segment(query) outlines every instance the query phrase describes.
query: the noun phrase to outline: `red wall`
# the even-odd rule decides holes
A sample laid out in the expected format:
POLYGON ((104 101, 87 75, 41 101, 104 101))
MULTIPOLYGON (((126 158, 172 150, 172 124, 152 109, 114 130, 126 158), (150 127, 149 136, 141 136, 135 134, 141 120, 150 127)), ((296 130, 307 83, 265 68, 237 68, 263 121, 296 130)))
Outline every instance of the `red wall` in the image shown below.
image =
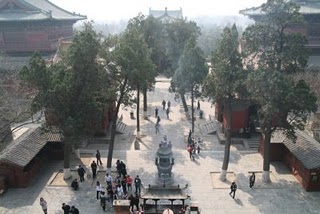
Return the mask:
MULTIPOLYGON (((243 110, 235 111, 232 112, 231 121, 231 126, 232 132, 236 133, 242 128, 247 128, 248 124, 249 113, 247 108, 243 110)), ((223 114, 223 125, 225 129, 227 125, 227 118, 226 111, 224 111, 223 114)))
MULTIPOLYGON (((307 190, 305 191, 320 191, 320 169, 312 170, 310 170, 306 169, 304 165, 288 150, 284 144, 280 143, 272 143, 270 146, 270 161, 283 161, 287 166, 291 172, 297 179, 302 186, 307 190), (314 183, 311 182, 311 172, 315 172, 317 174, 318 178, 318 182, 314 184, 314 183)), ((259 150, 260 153, 263 157, 264 146, 262 136, 260 139, 259 150)))

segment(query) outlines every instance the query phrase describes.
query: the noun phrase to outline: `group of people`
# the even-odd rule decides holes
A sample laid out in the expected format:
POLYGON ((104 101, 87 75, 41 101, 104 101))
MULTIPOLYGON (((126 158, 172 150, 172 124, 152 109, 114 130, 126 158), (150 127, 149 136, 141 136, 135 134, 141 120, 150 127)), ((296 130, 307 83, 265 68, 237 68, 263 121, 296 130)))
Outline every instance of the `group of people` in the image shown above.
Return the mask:
MULTIPOLYGON (((156 135, 158 133, 160 133, 160 123, 161 119, 159 115, 159 110, 157 106, 155 109, 155 119, 156 117, 155 131, 156 135)), ((162 103, 163 110, 166 111, 167 119, 169 119, 169 118, 171 103, 170 101, 166 102, 167 101, 163 100, 162 103), (166 107, 167 104, 167 109, 166 107)))
MULTIPOLYGON (((62 209, 64 212, 64 214, 79 214, 79 210, 74 206, 70 206, 64 203, 62 205, 62 209)), ((40 205, 44 213, 47 214, 48 212, 48 208, 47 208, 48 206, 46 201, 42 196, 40 199, 40 205)))
POLYGON ((198 154, 199 156, 201 149, 201 145, 200 147, 201 139, 200 139, 197 141, 194 140, 194 138, 192 138, 192 132, 190 129, 189 133, 187 142, 188 142, 187 150, 189 154, 190 160, 194 160, 195 158, 194 159, 194 154, 198 154))
MULTIPOLYGON (((233 199, 235 197, 235 195, 237 188, 237 184, 234 182, 233 181, 230 187, 230 191, 231 190, 229 194, 233 199)), ((252 188, 254 186, 255 182, 256 179, 255 174, 253 171, 252 173, 249 177, 249 187, 252 188)))

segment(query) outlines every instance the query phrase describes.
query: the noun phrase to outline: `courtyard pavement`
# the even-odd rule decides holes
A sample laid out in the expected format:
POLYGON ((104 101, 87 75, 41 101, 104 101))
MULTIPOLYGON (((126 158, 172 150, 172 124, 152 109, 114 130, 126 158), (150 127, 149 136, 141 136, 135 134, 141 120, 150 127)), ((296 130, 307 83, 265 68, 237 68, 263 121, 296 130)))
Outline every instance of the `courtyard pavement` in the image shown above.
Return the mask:
MULTIPOLYGON (((129 115, 131 109, 121 110, 123 121, 127 126, 125 133, 117 135, 113 159, 113 166, 118 158, 127 164, 128 172, 133 178, 138 174, 141 178, 144 186, 155 183, 155 178, 157 171, 155 164, 155 154, 161 139, 166 135, 173 145, 173 152, 176 164, 173 166, 174 184, 188 185, 188 193, 191 197, 191 201, 199 204, 201 214, 225 213, 268 213, 273 214, 294 213, 320 213, 320 192, 306 192, 296 179, 282 163, 276 162, 271 164, 271 175, 272 183, 267 185, 261 182, 262 158, 258 151, 246 149, 244 145, 232 145, 231 150, 228 178, 228 182, 223 183, 218 179, 222 164, 224 151, 224 146, 218 142, 216 135, 208 135, 204 125, 209 122, 214 114, 214 107, 206 100, 201 101, 201 108, 204 112, 204 119, 199 119, 199 111, 196 109, 195 138, 199 137, 204 140, 203 149, 200 154, 196 156, 195 161, 190 161, 185 141, 192 124, 187 120, 180 101, 174 101, 174 94, 168 92, 170 83, 168 79, 159 77, 154 91, 148 93, 148 120, 144 120, 141 113, 141 135, 140 150, 135 150, 134 141, 136 133, 136 121, 131 119, 129 115), (155 121, 154 108, 158 106, 161 119, 160 134, 155 134, 155 121), (171 111, 168 120, 161 106, 162 99, 171 101, 171 111), (229 184, 234 180, 238 183, 238 189, 234 200, 229 195, 229 184), (256 178, 256 186, 250 190, 248 180, 250 171, 257 171, 256 178)), ((80 190, 75 192, 69 186, 68 182, 63 181, 59 172, 64 165, 60 160, 46 165, 28 188, 10 189, 0 197, 0 214, 13 214, 17 213, 28 214, 42 213, 38 198, 42 197, 48 202, 48 214, 63 213, 61 206, 62 202, 76 206, 82 214, 103 213, 95 196, 95 182, 90 178, 80 184, 80 190)), ((81 151, 81 161, 73 157, 71 165, 73 169, 80 163, 85 164, 90 172, 89 165, 94 158, 96 149, 100 149, 103 163, 105 164, 109 145, 98 144, 85 146, 81 151)), ((103 180, 105 167, 101 167, 97 178, 104 184, 103 180)), ((108 207, 107 213, 114 213, 113 208, 108 207)), ((190 103, 190 96, 187 102, 190 103)))

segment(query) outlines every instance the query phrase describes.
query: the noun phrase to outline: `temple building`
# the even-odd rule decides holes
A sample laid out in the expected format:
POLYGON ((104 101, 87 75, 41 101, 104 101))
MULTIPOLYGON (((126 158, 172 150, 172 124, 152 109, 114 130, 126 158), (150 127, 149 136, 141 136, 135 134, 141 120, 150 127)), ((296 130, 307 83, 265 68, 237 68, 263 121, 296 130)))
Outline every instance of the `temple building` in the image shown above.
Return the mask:
POLYGON ((182 8, 181 8, 178 10, 168 10, 166 6, 165 9, 166 10, 152 10, 150 7, 149 11, 149 15, 159 19, 163 22, 170 22, 174 21, 178 19, 183 19, 182 10, 182 8))
POLYGON ((39 51, 43 53, 54 53, 57 49, 59 41, 71 39, 73 35, 73 24, 80 20, 86 19, 86 16, 81 15, 69 12, 55 5, 47 0, 0 0, 0 52, 12 55, 28 55, 35 51, 39 51))
MULTIPOLYGON (((304 23, 297 26, 292 26, 292 30, 299 32, 306 36, 308 42, 307 47, 310 51, 310 55, 308 64, 311 66, 320 66, 320 0, 291 0, 289 1, 294 2, 301 7, 300 8, 299 12, 303 15, 304 19, 304 23)), ((258 22, 264 15, 261 11, 261 6, 257 7, 254 7, 242 10, 239 13, 249 17, 258 22)))

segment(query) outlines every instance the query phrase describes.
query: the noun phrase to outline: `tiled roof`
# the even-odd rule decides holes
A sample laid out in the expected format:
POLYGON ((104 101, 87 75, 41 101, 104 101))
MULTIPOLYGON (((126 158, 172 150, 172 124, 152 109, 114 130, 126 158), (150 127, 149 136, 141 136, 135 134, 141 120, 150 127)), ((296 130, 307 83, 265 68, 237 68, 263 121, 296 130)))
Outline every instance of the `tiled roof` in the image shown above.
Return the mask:
POLYGON ((149 12, 149 15, 154 16, 152 17, 163 19, 167 17, 174 19, 179 19, 183 18, 182 13, 182 9, 178 10, 166 10, 168 9, 162 10, 152 10, 150 8, 149 12))
MULTIPOLYGON (((301 6, 300 7, 299 13, 306 15, 311 14, 320 14, 320 3, 296 3, 301 6)), ((262 7, 254 7, 250 8, 242 10, 239 11, 240 14, 251 16, 257 16, 262 15, 261 8, 262 7)))
POLYGON ((32 128, 25 133, 17 139, 12 142, 8 147, 1 152, 0 157, 0 162, 6 162, 23 167, 25 167, 39 152, 46 144, 48 142, 61 142, 61 135, 56 133, 51 133, 43 132, 40 127, 36 128, 32 128))
POLYGON ((320 168, 320 143, 302 131, 296 130, 296 134, 297 138, 296 142, 291 142, 293 141, 287 138, 286 138, 284 134, 283 135, 281 131, 275 131, 271 141, 273 143, 279 143, 279 141, 282 141, 283 143, 294 156, 308 169, 313 169, 320 168))
MULTIPOLYGON (((0 7, 0 21, 19 21, 40 20, 52 19, 55 20, 71 20, 76 21, 86 19, 86 16, 81 15, 72 13, 65 10, 55 5, 47 0, 14 0, 20 4, 18 5, 23 5, 26 9, 23 10, 18 8, 14 9, 5 9, 7 8, 1 9, 0 7)), ((0 0, 0 5, 5 3, 9 0, 0 0)))

